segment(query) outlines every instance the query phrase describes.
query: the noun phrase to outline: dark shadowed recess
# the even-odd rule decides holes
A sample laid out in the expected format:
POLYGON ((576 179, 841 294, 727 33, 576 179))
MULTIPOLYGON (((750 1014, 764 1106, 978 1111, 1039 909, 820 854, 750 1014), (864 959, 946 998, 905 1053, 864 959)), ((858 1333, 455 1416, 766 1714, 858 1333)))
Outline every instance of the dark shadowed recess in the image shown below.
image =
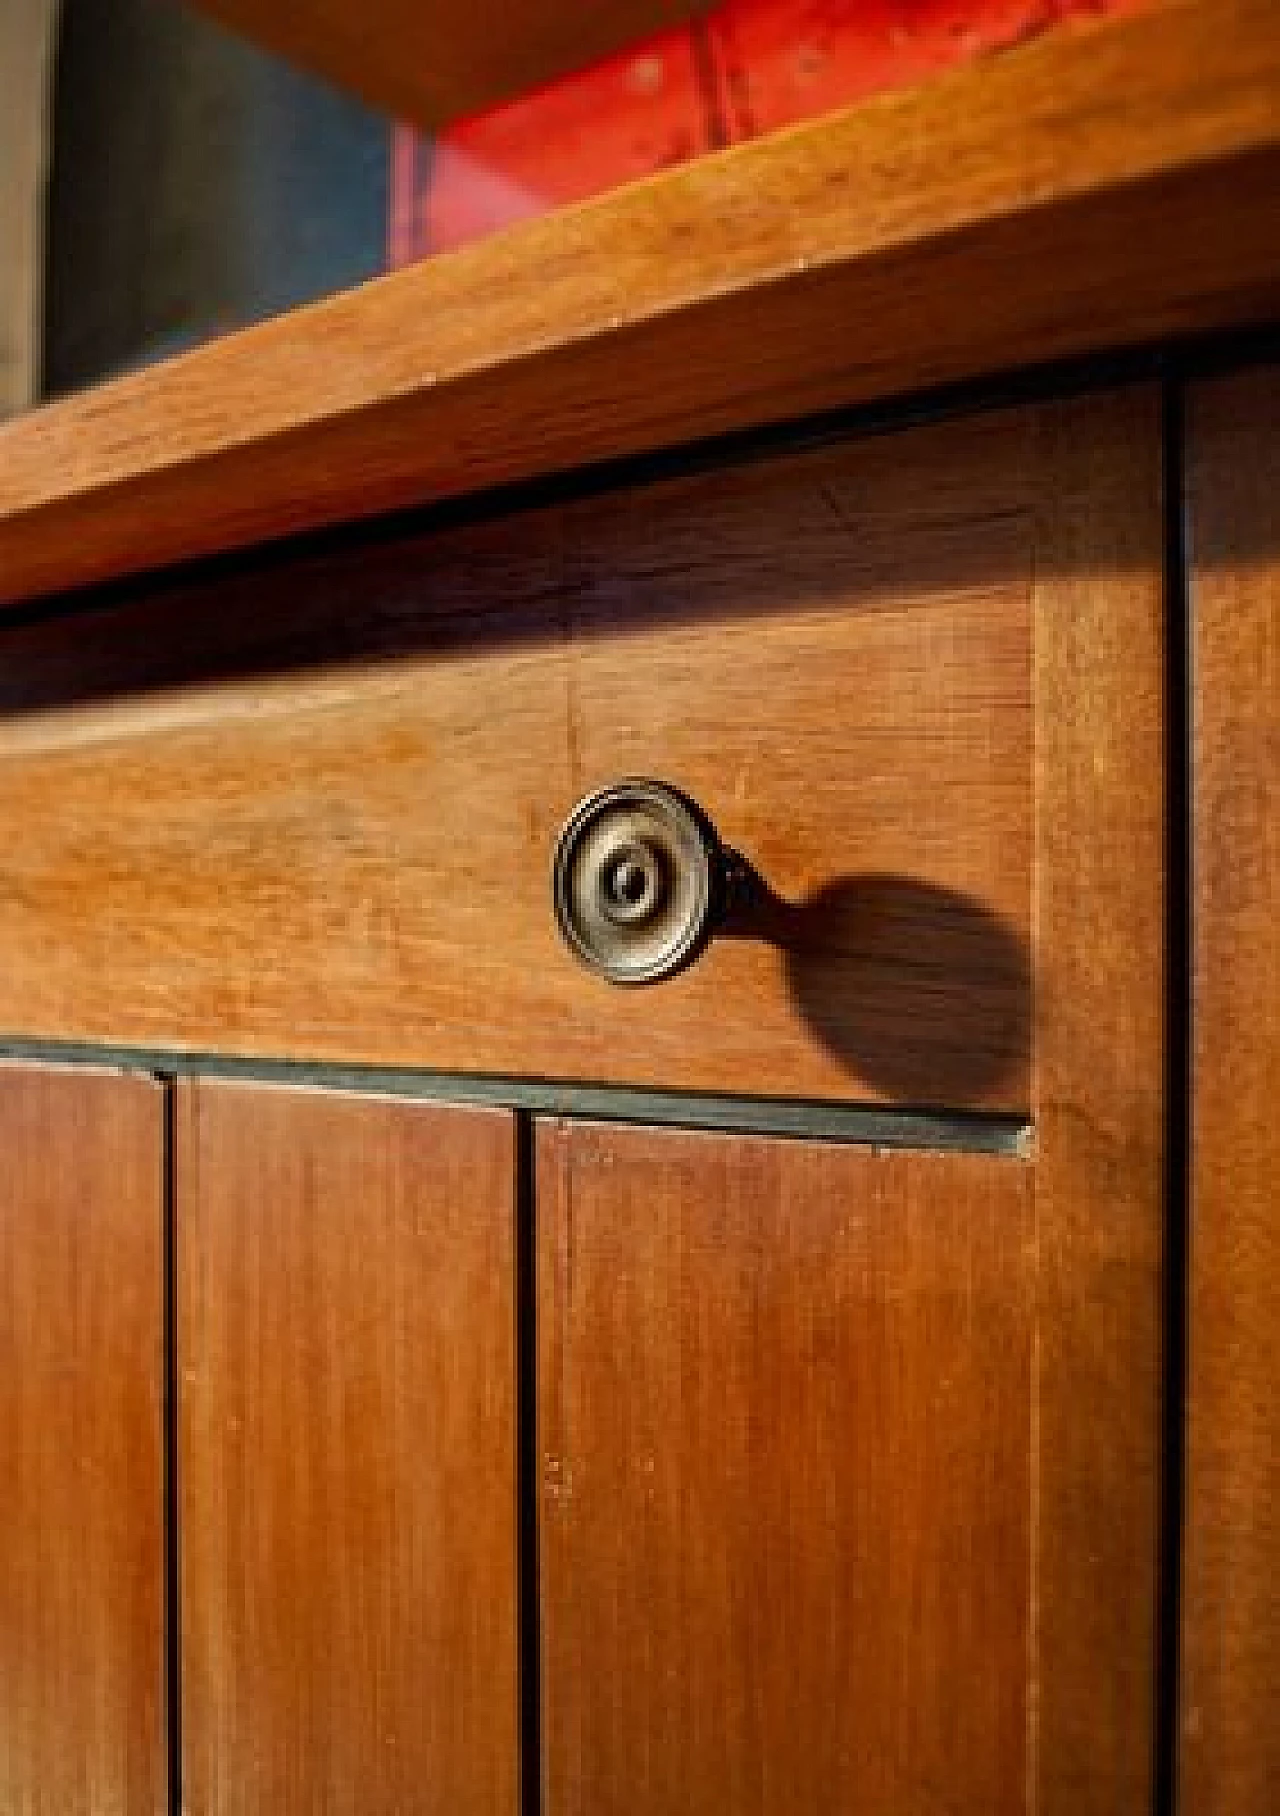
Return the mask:
POLYGON ((367 279, 385 268, 388 124, 358 101, 252 46, 175 0, 63 0, 55 92, 43 389, 49 397, 64 393, 367 279))

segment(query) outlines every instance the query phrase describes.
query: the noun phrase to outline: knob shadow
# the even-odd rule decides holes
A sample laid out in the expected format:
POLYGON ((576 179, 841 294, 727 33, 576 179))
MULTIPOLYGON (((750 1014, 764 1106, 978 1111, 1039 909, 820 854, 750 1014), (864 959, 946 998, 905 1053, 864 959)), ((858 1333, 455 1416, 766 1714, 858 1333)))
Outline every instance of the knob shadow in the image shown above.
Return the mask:
POLYGON ((1033 1008, 1032 968, 1026 940, 978 900, 950 889, 894 874, 863 874, 835 879, 795 904, 780 899, 749 865, 733 857, 725 936, 764 939, 782 951, 791 998, 815 1035, 846 1070, 886 1097, 907 1104, 976 1107, 991 1103, 1018 1077, 1030 1052, 1033 1008))

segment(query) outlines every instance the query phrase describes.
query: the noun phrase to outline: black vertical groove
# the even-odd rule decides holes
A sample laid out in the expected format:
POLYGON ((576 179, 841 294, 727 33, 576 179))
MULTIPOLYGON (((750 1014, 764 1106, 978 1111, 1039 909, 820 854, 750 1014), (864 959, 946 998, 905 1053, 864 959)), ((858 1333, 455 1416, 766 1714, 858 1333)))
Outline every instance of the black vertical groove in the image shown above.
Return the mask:
POLYGON ((513 1111, 515 1136, 515 1187, 517 1435, 517 1574, 519 1723, 521 1816, 540 1816, 542 1801, 541 1639, 539 1560, 539 1454, 537 1409, 537 1313, 536 1216, 534 1169, 535 1118, 526 1110, 513 1111))
POLYGON ((165 1712, 167 1760, 168 1816, 180 1816, 182 1808, 182 1765, 178 1457, 177 1271, 177 1079, 164 1076, 163 1157, 163 1425, 165 1712))
POLYGON ((1163 1469, 1160 1518, 1155 1790, 1155 1816, 1175 1816, 1178 1802, 1178 1764, 1182 1546, 1185 1504, 1189 1230, 1192 1093, 1191 995, 1192 883, 1191 621, 1185 505, 1185 415, 1183 386, 1177 378, 1168 379, 1163 393, 1163 464, 1165 493, 1167 846, 1166 1003, 1166 1128, 1167 1132, 1164 1327, 1163 1469))

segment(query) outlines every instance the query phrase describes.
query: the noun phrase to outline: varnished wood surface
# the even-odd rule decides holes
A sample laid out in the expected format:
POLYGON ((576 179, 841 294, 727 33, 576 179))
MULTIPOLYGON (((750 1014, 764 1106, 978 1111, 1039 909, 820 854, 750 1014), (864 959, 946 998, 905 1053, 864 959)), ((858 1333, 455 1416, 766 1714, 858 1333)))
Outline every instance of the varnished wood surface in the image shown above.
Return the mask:
POLYGON ((1280 373, 1272 369, 1197 388, 1189 398, 1188 494, 1193 699, 1193 1153, 1190 1230, 1189 1406, 1182 1693, 1182 1807, 1187 1816, 1264 1816, 1280 1803, 1280 1199, 1280 1142, 1275 1108, 1280 1081, 1280 373))
POLYGON ((717 1136, 553 1124, 538 1129, 538 1188, 545 1803, 549 1812, 618 1816, 689 1810, 760 1816, 823 1816, 830 1811, 1022 1810, 1027 1779, 1028 1659, 1035 1660, 1031 1602, 1033 1235, 1030 1168, 1017 1161, 897 1155, 717 1136))
MULTIPOLYGON (((7 853, 0 899, 0 1025, 10 1033, 660 1086, 1026 1110, 1031 1065, 1032 587, 1049 613, 1076 581, 1035 538, 1035 503, 1061 487, 1061 460, 1035 411, 883 437, 704 474, 235 582, 0 635, 0 838, 7 853), (564 817, 585 791, 639 773, 686 788, 781 901, 717 941, 687 974, 638 995, 618 992, 587 973, 559 941, 549 893, 554 844, 564 817)), ((1098 434, 1088 410, 1070 416, 1086 445, 1098 434)), ((1089 571, 1105 614, 1114 577, 1089 571)), ((1094 507, 1087 489, 1072 501, 1082 526, 1094 507)), ((1102 442, 1096 483, 1113 495, 1102 442)))
POLYGON ((1035 1247, 1036 1251, 1034 1615, 1033 1808, 1038 1816, 1105 1816, 1151 1808, 1155 1685, 1165 1191, 1165 608, 1161 563, 1162 496, 1158 398, 1145 393, 1070 406, 1045 419, 1042 457, 1058 476, 1038 501, 1038 574, 1062 576, 1037 594, 1035 1247))
POLYGON ((498 1113, 193 1082, 180 1089, 177 1163, 183 1806, 195 1816, 279 1816, 285 1812, 459 1812, 466 1816, 515 1816, 517 1771, 516 1703, 513 1140, 510 1119, 498 1113))
POLYGON ((1150 1807, 1154 1742, 1163 1229, 1164 897, 1161 507, 1157 399, 1146 395, 1066 408, 1041 424, 1058 477, 1039 513, 1045 573, 1066 576, 1037 599, 1037 1131, 1031 1162, 825 1149, 761 1140, 544 1123, 537 1140, 541 1537, 547 1810, 812 1812, 959 1809, 1107 1815, 1150 1807))
POLYGON ((546 0, 507 0, 500 7, 478 7, 467 0, 372 0, 360 7, 347 0, 195 0, 200 9, 279 55, 359 94, 377 108, 429 126, 443 123, 504 101, 705 11, 710 0, 546 0))
POLYGON ((0 599, 14 600, 318 525, 722 430, 1107 346, 1273 317, 1280 299, 1280 14, 1270 0, 1168 0, 1133 18, 1046 36, 981 66, 690 166, 41 410, 0 432, 0 599))
POLYGON ((0 1450, 0 1808, 17 1816, 159 1816, 166 1807, 162 1441, 163 1399, 163 1100, 160 1088, 142 1077, 0 1066, 0 1450))

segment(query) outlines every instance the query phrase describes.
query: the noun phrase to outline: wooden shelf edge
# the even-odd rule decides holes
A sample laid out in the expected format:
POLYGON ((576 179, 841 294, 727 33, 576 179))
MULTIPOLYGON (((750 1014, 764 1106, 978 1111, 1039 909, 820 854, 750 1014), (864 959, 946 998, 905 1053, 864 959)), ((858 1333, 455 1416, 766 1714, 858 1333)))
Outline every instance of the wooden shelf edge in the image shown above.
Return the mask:
POLYGON ((0 603, 18 601, 289 534, 745 426, 1159 337, 1264 322, 1280 315, 1280 13, 1271 0, 1174 0, 1125 20, 1051 35, 912 93, 889 97, 703 161, 386 278, 28 415, 0 429, 0 603))

